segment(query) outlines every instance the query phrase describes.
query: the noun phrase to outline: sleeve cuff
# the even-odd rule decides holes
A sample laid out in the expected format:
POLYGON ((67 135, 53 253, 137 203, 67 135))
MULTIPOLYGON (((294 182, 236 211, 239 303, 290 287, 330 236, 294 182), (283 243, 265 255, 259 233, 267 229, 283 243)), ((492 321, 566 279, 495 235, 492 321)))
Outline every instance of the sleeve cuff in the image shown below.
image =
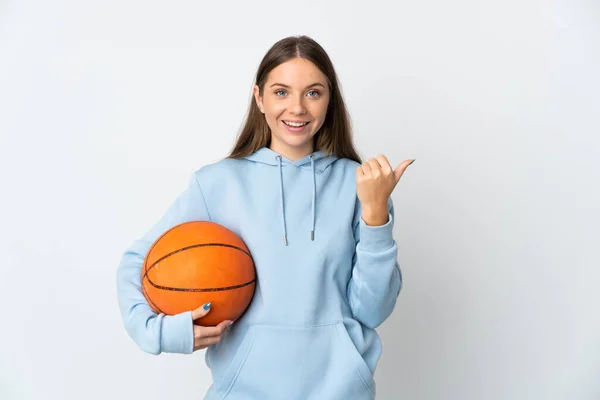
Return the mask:
POLYGON ((160 343, 161 351, 168 353, 174 353, 189 354, 193 352, 193 328, 192 324, 191 311, 186 312, 171 316, 165 316, 163 320, 160 343))
POLYGON ((388 221, 386 224, 378 226, 370 226, 366 224, 364 220, 360 217, 360 240, 358 246, 360 250, 371 252, 381 252, 389 249, 394 246, 393 231, 393 216, 390 212, 388 215, 388 221))

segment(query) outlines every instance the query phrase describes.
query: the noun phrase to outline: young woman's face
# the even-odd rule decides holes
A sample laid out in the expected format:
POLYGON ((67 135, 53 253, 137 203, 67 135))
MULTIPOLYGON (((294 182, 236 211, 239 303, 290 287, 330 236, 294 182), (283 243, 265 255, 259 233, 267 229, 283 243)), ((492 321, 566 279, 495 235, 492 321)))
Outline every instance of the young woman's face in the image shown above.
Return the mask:
POLYGON ((271 131, 271 149, 293 160, 299 159, 309 154, 314 150, 313 143, 313 138, 324 123, 329 103, 330 95, 326 76, 311 62, 303 58, 295 58, 279 65, 270 72, 264 87, 263 96, 260 96, 258 86, 254 86, 254 95, 258 105, 265 116, 268 125, 271 131))

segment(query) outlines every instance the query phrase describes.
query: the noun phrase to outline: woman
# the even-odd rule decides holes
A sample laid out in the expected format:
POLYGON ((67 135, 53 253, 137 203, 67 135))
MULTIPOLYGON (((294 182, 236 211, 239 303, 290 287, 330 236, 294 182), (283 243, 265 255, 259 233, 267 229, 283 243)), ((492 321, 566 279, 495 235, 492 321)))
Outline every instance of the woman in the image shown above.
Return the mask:
POLYGON ((375 330, 392 312, 402 285, 401 273, 397 261, 397 246, 392 235, 394 211, 390 195, 405 170, 415 160, 406 160, 394 170, 384 155, 362 163, 353 146, 347 114, 333 65, 322 47, 309 37, 288 37, 273 45, 260 64, 246 122, 230 155, 221 161, 202 167, 192 175, 188 187, 153 228, 125 252, 117 273, 119 303, 126 330, 139 347, 149 353, 189 353, 207 347, 205 358, 214 380, 204 399, 286 399, 371 399, 375 397, 373 374, 381 353, 381 342, 375 330), (192 322, 210 312, 210 305, 174 316, 157 315, 148 305, 140 289, 140 273, 143 260, 150 246, 161 234, 177 224, 193 220, 210 220, 231 229, 245 241, 254 259, 257 275, 255 294, 249 307, 235 325, 226 320, 214 327, 197 326, 192 322))

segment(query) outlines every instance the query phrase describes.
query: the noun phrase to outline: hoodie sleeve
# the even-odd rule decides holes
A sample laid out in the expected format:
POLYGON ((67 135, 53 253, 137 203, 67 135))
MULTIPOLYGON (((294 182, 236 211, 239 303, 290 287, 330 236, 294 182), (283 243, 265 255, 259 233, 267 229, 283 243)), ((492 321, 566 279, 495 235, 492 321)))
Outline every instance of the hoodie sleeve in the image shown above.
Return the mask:
POLYGON ((348 298, 350 307, 355 318, 367 327, 374 329, 383 323, 393 311, 398 296, 402 287, 402 275, 397 261, 398 247, 393 237, 394 211, 393 203, 390 197, 388 204, 389 218, 386 224, 379 226, 368 226, 361 217, 362 210, 358 199, 354 221, 354 234, 356 242, 356 248, 353 260, 353 268, 351 278, 348 285, 348 298))
POLYGON ((179 196, 162 217, 144 236, 134 242, 124 253, 117 269, 116 280, 118 303, 126 331, 136 344, 145 352, 156 355, 162 352, 188 354, 193 352, 193 322, 191 316, 191 311, 172 316, 157 313, 151 309, 141 290, 141 270, 147 252, 156 239, 166 231, 176 225, 193 220, 210 220, 203 194, 195 174, 190 179, 188 188, 179 196))

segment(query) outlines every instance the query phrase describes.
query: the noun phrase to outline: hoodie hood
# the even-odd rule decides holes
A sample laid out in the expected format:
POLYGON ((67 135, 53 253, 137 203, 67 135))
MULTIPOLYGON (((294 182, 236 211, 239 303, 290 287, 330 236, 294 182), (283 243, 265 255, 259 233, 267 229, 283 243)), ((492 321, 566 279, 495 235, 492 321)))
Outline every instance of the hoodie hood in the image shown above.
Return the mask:
POLYGON ((284 190, 283 167, 294 167, 309 170, 312 174, 312 228, 310 233, 312 242, 314 241, 315 233, 316 210, 315 208, 317 196, 316 185, 316 174, 324 172, 330 165, 339 158, 331 154, 326 156, 323 150, 316 151, 298 160, 293 161, 267 147, 262 147, 251 155, 244 157, 247 160, 275 167, 279 170, 278 176, 280 189, 280 208, 282 229, 284 244, 288 246, 287 235, 287 229, 284 199, 284 190))
POLYGON ((279 159, 281 159, 281 164, 285 166, 286 165, 304 168, 312 168, 311 161, 315 163, 315 170, 318 172, 322 172, 339 158, 333 155, 326 156, 324 151, 320 150, 312 153, 296 161, 293 161, 267 147, 263 147, 252 154, 245 157, 244 158, 248 160, 273 166, 279 166, 279 159))

